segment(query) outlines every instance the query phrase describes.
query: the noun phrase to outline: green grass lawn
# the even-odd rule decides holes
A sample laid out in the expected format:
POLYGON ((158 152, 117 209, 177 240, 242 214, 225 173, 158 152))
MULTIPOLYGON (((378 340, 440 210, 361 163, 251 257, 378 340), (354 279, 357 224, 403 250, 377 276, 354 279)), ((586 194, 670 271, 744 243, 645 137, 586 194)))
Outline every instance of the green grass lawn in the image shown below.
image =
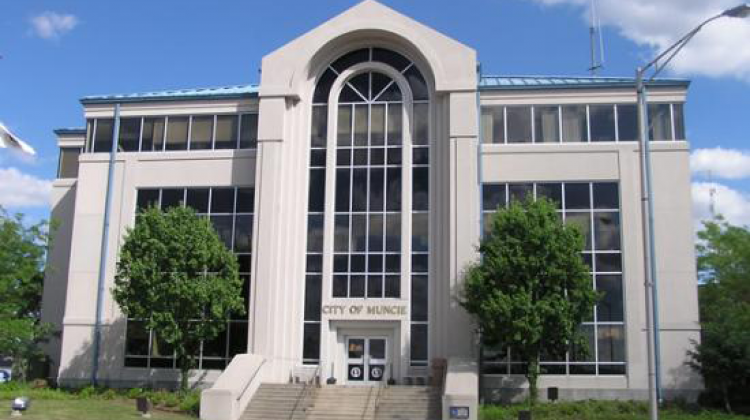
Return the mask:
MULTIPOLYGON (((135 402, 131 400, 118 399, 108 400, 85 399, 71 400, 50 400, 32 399, 30 409, 24 413, 22 417, 11 417, 10 412, 11 400, 0 400, 0 419, 43 420, 136 420, 142 418, 135 408, 135 402)), ((197 420, 194 417, 155 410, 152 414, 152 420, 197 420)))
MULTIPOLYGON (((533 411, 533 420, 648 420, 648 414, 646 403, 594 401, 582 401, 580 402, 564 402, 539 404, 533 411)), ((689 408, 673 406, 660 410, 660 419, 665 420, 750 420, 750 416, 732 415, 717 411, 713 411, 697 408, 689 408)), ((479 420, 517 420, 519 410, 527 409, 527 405, 514 404, 509 406, 493 406, 489 405, 481 407, 479 420)))

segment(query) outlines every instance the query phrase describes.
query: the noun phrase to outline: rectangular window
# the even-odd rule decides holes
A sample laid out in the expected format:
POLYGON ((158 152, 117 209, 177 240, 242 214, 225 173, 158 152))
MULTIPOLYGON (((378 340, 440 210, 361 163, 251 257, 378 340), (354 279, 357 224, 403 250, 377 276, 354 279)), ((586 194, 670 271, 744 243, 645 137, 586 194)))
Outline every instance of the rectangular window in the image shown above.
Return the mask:
MULTIPOLYGON (((586 349, 572 348, 564 355, 543 355, 540 364, 544 375, 622 375, 626 374, 624 319, 624 305, 619 187, 616 182, 560 182, 556 183, 513 184, 485 184, 482 188, 485 235, 492 233, 488 227, 497 208, 505 208, 508 196, 512 200, 524 195, 534 194, 535 198, 544 197, 558 203, 558 212, 563 221, 578 226, 586 239, 581 257, 591 269, 592 287, 604 295, 595 307, 591 318, 581 324, 580 330, 586 340, 586 349)), ((526 368, 525 364, 514 358, 512 348, 493 348, 485 350, 484 374, 523 374, 526 368)))
POLYGON ((638 121, 639 119, 636 105, 627 104, 629 105, 617 105, 617 115, 618 125, 619 141, 636 141, 639 137, 638 132, 639 128, 638 121))
POLYGON ((560 141, 560 129, 559 106, 538 106, 534 108, 535 120, 535 142, 540 143, 556 143, 560 141))
POLYGON ((670 104, 649 104, 648 108, 649 118, 649 138, 656 141, 661 140, 673 140, 672 131, 671 108, 670 104))
POLYGON ((521 107, 506 107, 507 129, 507 143, 532 143, 532 130, 531 107, 527 106, 523 106, 521 107))
POLYGON ((501 106, 486 106, 482 108, 482 141, 485 143, 505 143, 505 108, 501 106))
POLYGON ((162 151, 164 147, 165 117, 156 117, 154 118, 144 118, 141 145, 141 151, 162 151))
POLYGON ((244 114, 241 116, 240 129, 240 149, 253 149, 257 147, 258 123, 258 114, 244 114))
POLYGON ((186 150, 187 148, 188 137, 189 117, 169 117, 167 121, 167 128, 165 150, 186 150))
POLYGON ((238 140, 238 136, 239 120, 237 115, 219 115, 216 120, 215 149, 233 149, 237 148, 238 140))
POLYGON ((119 151, 128 152, 139 151, 139 145, 141 126, 141 118, 121 118, 120 122, 119 145, 119 151))
POLYGON ((590 105, 589 110, 591 141, 594 142, 607 142, 616 140, 615 125, 615 118, 614 107, 611 105, 590 105))
POLYGON ((193 116, 192 119, 190 133, 190 150, 204 150, 212 148, 212 144, 214 124, 214 115, 209 116, 193 116))
MULTIPOLYGON (((246 314, 231 314, 226 329, 216 339, 202 343, 201 350, 197 355, 198 369, 224 369, 235 355, 247 352, 248 336, 248 314, 250 294, 254 201, 254 187, 216 187, 214 188, 192 188, 138 189, 136 200, 136 214, 149 206, 156 206, 164 210, 173 206, 184 205, 192 207, 199 215, 208 217, 227 246, 236 256, 239 266, 239 275, 243 282, 242 295, 245 302, 246 314)), ((147 368, 174 368, 176 363, 173 350, 159 339, 158 335, 146 328, 146 321, 130 319, 127 321, 125 366, 147 368)))
POLYGON ((684 117, 684 105, 681 103, 676 103, 672 105, 673 109, 673 115, 675 132, 674 139, 677 140, 686 140, 685 124, 684 117))
POLYGON ((100 152, 111 152, 112 148, 114 121, 113 119, 97 119, 96 123, 93 152, 97 153, 100 152))
POLYGON ((78 160, 82 149, 75 147, 65 147, 60 149, 57 178, 78 178, 78 167, 79 163, 78 160))
POLYGON ((562 108, 562 142, 588 142, 586 106, 584 105, 564 105, 562 108))

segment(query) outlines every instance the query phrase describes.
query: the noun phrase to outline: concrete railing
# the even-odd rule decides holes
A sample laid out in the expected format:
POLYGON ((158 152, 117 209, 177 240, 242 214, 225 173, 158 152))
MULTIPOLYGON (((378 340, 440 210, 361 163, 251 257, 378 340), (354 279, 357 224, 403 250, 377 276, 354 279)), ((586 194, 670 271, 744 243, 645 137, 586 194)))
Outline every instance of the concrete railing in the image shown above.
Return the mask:
POLYGON ((263 371, 267 361, 261 356, 252 354, 240 354, 235 356, 212 387, 201 392, 200 419, 205 420, 237 420, 243 413, 263 379, 263 371))
POLYGON ((478 418, 478 368, 475 360, 460 358, 450 358, 447 364, 442 399, 442 420, 462 419, 475 420, 478 418))

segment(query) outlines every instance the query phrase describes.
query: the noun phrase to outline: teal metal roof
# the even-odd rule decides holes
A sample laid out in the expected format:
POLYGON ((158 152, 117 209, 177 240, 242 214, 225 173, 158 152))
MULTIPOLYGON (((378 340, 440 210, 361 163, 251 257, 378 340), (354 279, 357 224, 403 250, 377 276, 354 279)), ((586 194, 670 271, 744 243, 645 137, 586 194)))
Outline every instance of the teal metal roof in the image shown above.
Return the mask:
MULTIPOLYGON (((480 90, 496 90, 565 89, 588 88, 603 88, 634 87, 635 83, 635 78, 617 77, 566 76, 482 76, 479 85, 480 90)), ((648 86, 659 86, 688 87, 691 81, 684 79, 657 79, 647 83, 648 86)))
POLYGON ((151 101, 186 100, 191 99, 225 99, 244 98, 256 96, 258 91, 258 85, 237 85, 231 86, 204 88, 182 89, 140 93, 86 96, 79 101, 83 104, 140 102, 151 101))
MULTIPOLYGON (((602 88, 633 87, 635 82, 634 78, 614 77, 545 76, 482 76, 479 85, 480 90, 527 90, 593 88, 602 88)), ((86 96, 79 101, 83 104, 114 103, 200 99, 225 99, 248 98, 257 96, 259 89, 258 85, 236 85, 233 86, 170 90, 139 93, 86 96)), ((658 79, 648 83, 649 86, 682 87, 687 88, 691 81, 684 79, 658 79)))
POLYGON ((60 128, 53 130, 54 134, 59 135, 85 135, 86 133, 86 128, 84 127, 66 127, 64 128, 60 128))

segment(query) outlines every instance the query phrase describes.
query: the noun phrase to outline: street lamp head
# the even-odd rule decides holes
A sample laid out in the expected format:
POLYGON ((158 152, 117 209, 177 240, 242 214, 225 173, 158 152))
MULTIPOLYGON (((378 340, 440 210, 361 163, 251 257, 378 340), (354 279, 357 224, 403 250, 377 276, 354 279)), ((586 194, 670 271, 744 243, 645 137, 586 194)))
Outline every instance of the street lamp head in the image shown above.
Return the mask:
POLYGON ((750 17, 750 4, 743 4, 727 10, 722 14, 724 16, 738 18, 745 18, 750 17))

